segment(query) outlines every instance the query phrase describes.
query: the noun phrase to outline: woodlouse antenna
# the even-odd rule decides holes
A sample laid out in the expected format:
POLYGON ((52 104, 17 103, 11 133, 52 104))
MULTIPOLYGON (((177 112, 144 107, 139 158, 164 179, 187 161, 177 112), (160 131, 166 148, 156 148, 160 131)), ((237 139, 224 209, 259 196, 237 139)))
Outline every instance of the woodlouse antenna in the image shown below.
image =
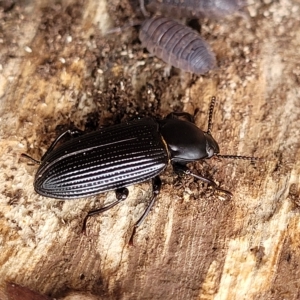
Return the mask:
POLYGON ((114 27, 110 29, 105 32, 105 35, 115 34, 117 33, 121 33, 125 31, 129 28, 137 26, 139 26, 143 23, 142 22, 137 20, 138 21, 131 21, 127 24, 121 27, 114 27))
POLYGON ((145 7, 145 1, 143 0, 139 0, 140 7, 141 11, 145 18, 148 18, 150 15, 146 8, 145 7))
POLYGON ((235 13, 242 9, 246 4, 246 0, 199 0, 195 1, 181 0, 148 0, 146 3, 147 10, 153 13, 160 13, 170 17, 181 18, 192 18, 197 19, 205 17, 213 19, 219 19, 235 13))
POLYGON ((26 158, 27 159, 31 161, 35 164, 39 164, 40 166, 41 162, 41 161, 35 159, 28 155, 29 154, 22 153, 21 156, 26 158))
POLYGON ((209 112, 209 116, 208 125, 207 134, 211 135, 212 124, 212 120, 213 112, 216 100, 216 98, 214 95, 211 99, 210 107, 209 112))
POLYGON ((241 156, 235 155, 224 155, 216 154, 216 156, 220 158, 231 159, 249 160, 252 161, 262 161, 262 159, 258 157, 241 156))

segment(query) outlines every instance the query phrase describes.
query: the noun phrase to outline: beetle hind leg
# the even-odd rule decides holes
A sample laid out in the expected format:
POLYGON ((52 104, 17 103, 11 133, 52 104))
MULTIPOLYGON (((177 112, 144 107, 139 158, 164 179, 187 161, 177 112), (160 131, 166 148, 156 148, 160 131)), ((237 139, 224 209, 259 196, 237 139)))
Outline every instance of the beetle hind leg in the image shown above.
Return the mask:
POLYGON ((139 220, 135 223, 132 234, 129 241, 129 245, 133 246, 133 239, 137 229, 142 223, 149 213, 154 204, 156 199, 160 192, 161 186, 161 179, 157 175, 152 181, 152 197, 150 202, 148 206, 139 220))
POLYGON ((86 226, 88 218, 94 215, 102 213, 112 208, 121 202, 127 199, 129 192, 127 188, 120 188, 115 191, 117 200, 110 204, 104 207, 97 209, 89 211, 85 218, 83 222, 82 232, 85 232, 86 230, 86 226))

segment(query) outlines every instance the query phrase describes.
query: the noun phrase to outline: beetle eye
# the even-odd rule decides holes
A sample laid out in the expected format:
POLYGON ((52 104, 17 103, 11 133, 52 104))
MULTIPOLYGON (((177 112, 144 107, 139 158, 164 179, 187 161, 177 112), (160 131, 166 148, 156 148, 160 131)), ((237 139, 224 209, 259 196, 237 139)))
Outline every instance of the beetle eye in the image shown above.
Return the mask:
POLYGON ((210 158, 214 155, 215 152, 213 148, 211 147, 210 146, 208 142, 206 142, 206 149, 207 157, 210 158))
POLYGON ((214 154, 214 150, 212 148, 207 150, 209 151, 208 152, 207 151, 208 155, 209 158, 213 156, 214 154))

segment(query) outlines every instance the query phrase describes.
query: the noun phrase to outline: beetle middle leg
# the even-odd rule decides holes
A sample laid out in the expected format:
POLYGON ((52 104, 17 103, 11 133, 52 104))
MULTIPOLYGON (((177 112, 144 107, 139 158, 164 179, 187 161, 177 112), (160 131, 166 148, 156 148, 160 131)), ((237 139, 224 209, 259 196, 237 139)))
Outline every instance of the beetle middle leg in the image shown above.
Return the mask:
POLYGON ((112 208, 121 202, 127 199, 129 193, 128 189, 124 187, 125 188, 120 188, 115 191, 117 200, 110 204, 104 207, 97 209, 89 211, 83 222, 82 232, 85 232, 86 230, 86 226, 88 218, 94 215, 102 213, 112 208))
POLYGON ((129 241, 129 245, 133 246, 133 239, 136 232, 136 230, 142 223, 149 213, 154 204, 156 199, 160 192, 161 186, 161 180, 158 175, 152 181, 152 197, 150 202, 148 206, 141 217, 140 218, 136 223, 134 226, 132 234, 129 241))
POLYGON ((192 172, 191 171, 187 166, 183 165, 176 163, 178 164, 173 164, 173 168, 175 172, 176 173, 183 174, 191 176, 208 184, 212 186, 214 189, 226 194, 228 196, 231 198, 233 196, 232 193, 226 190, 222 189, 213 181, 205 177, 199 175, 192 172))
POLYGON ((166 117, 166 119, 178 118, 182 117, 188 121, 192 123, 195 123, 195 119, 194 116, 186 112, 177 113, 175 112, 171 112, 173 113, 169 113, 166 117))

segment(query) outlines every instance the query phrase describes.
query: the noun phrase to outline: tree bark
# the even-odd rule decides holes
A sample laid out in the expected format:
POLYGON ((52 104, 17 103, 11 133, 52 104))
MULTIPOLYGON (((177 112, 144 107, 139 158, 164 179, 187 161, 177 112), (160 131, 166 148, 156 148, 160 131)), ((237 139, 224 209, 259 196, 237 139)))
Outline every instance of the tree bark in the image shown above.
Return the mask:
POLYGON ((0 5, 0 151, 1 155, 0 194, 0 299, 12 299, 8 283, 12 282, 50 298, 67 299, 185 299, 300 299, 299 284, 300 244, 299 187, 300 159, 299 141, 300 123, 299 55, 300 39, 299 3, 290 0, 250 2, 247 8, 249 17, 231 16, 223 20, 201 20, 201 34, 211 46, 217 57, 218 67, 204 76, 197 76, 171 69, 169 76, 167 65, 144 50, 138 41, 138 28, 123 29, 120 34, 104 35, 109 28, 127 25, 133 21, 142 19, 138 5, 132 1, 76 0, 60 1, 3 1, 0 5), (57 135, 71 127, 90 130, 147 115, 162 117, 173 111, 185 111, 193 114, 197 108, 196 125, 206 131, 210 99, 213 95, 217 97, 213 120, 212 134, 219 144, 221 153, 260 157, 263 161, 252 162, 240 160, 214 159, 189 165, 194 171, 214 180, 223 188, 233 193, 231 200, 192 178, 175 176, 169 167, 162 175, 162 189, 154 207, 134 237, 134 247, 128 245, 133 226, 143 212, 151 196, 151 184, 147 182, 129 187, 129 198, 109 211, 88 220, 86 236, 80 232, 86 212, 112 202, 115 198, 114 191, 79 200, 61 201, 36 195, 33 188, 34 175, 38 166, 29 164, 20 154, 25 153, 39 159, 57 135))

